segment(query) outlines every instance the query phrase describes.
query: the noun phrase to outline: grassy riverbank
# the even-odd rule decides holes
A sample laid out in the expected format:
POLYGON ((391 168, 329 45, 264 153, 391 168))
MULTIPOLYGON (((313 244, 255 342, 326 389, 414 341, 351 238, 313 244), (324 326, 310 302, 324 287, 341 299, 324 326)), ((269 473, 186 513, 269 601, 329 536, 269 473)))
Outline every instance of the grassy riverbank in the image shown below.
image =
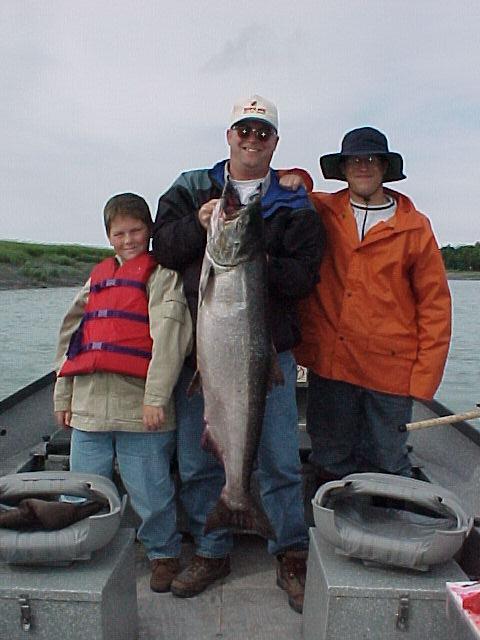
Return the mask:
POLYGON ((0 289, 11 289, 68 286, 79 286, 85 282, 89 275, 93 265, 112 254, 111 250, 77 245, 54 245, 0 240, 0 289))
MULTIPOLYGON (((81 286, 88 277, 93 265, 112 254, 111 250, 107 249, 76 245, 56 245, 0 240, 0 289, 12 289, 69 286, 81 286)), ((480 280, 480 271, 448 271, 448 279, 480 280)))

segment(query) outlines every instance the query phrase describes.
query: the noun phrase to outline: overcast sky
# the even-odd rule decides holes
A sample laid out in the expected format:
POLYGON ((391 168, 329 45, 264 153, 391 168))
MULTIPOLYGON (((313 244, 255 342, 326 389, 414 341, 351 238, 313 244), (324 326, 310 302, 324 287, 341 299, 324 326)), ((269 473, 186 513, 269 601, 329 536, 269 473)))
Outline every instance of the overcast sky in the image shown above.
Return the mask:
POLYGON ((181 171, 209 165, 228 155, 225 136, 232 104, 239 97, 258 92, 278 105, 280 142, 272 165, 276 167, 302 166, 311 172, 318 190, 336 191, 343 183, 321 179, 318 156, 338 150, 344 132, 359 126, 372 125, 386 132, 392 150, 402 153, 407 180, 391 185, 410 196, 419 209, 430 217, 440 245, 480 242, 480 0, 330 0, 184 1, 0 0, 0 24, 1 238, 100 245, 106 244, 101 218, 103 204, 114 193, 131 191, 144 195, 155 214, 158 198, 181 171))

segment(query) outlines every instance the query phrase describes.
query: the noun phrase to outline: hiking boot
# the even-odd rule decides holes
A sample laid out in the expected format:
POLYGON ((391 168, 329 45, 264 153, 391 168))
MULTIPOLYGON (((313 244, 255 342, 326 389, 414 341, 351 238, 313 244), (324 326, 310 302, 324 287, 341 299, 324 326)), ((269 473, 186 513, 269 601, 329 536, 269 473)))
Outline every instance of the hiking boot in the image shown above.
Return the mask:
POLYGON ((152 571, 150 581, 150 586, 151 590, 160 593, 168 592, 172 581, 176 575, 180 572, 180 564, 178 558, 172 557, 174 558, 157 558, 151 561, 151 567, 152 571))
POLYGON ((174 596, 187 598, 194 596, 202 592, 208 586, 217 580, 226 576, 230 573, 230 561, 228 556, 220 558, 209 558, 197 555, 194 555, 189 565, 180 573, 175 577, 171 584, 171 591, 174 596))
POLYGON ((277 585, 287 592, 289 605, 293 609, 298 613, 302 613, 303 607, 306 573, 306 566, 307 550, 298 551, 289 550, 277 556, 278 563, 277 568, 277 585))

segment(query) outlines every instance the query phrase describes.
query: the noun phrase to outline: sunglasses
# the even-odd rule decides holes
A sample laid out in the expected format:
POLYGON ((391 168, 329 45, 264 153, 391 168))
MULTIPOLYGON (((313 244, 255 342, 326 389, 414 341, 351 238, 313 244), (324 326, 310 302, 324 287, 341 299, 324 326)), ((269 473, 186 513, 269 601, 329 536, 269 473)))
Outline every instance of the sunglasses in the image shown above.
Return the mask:
POLYGON ((233 125, 231 128, 236 131, 239 137, 243 139, 247 139, 254 132, 256 139, 262 142, 266 142, 274 133, 274 129, 269 126, 252 127, 251 125, 245 124, 241 124, 237 125, 233 125))
POLYGON ((367 156, 350 156, 345 158, 345 165, 351 167, 363 165, 372 166, 380 166, 383 162, 383 157, 378 155, 369 155, 367 156))

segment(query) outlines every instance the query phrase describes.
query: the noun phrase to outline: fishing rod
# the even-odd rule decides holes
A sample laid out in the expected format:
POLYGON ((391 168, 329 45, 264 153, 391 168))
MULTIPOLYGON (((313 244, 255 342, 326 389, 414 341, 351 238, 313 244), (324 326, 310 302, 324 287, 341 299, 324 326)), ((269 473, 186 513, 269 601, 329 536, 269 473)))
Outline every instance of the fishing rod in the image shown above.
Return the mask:
MULTIPOLYGON (((424 420, 400 425, 398 428, 400 432, 410 431, 448 424, 451 424, 473 419, 480 418, 480 408, 477 408, 463 413, 455 414, 439 417, 424 420)), ((480 407, 480 405, 476 406, 480 407)))

